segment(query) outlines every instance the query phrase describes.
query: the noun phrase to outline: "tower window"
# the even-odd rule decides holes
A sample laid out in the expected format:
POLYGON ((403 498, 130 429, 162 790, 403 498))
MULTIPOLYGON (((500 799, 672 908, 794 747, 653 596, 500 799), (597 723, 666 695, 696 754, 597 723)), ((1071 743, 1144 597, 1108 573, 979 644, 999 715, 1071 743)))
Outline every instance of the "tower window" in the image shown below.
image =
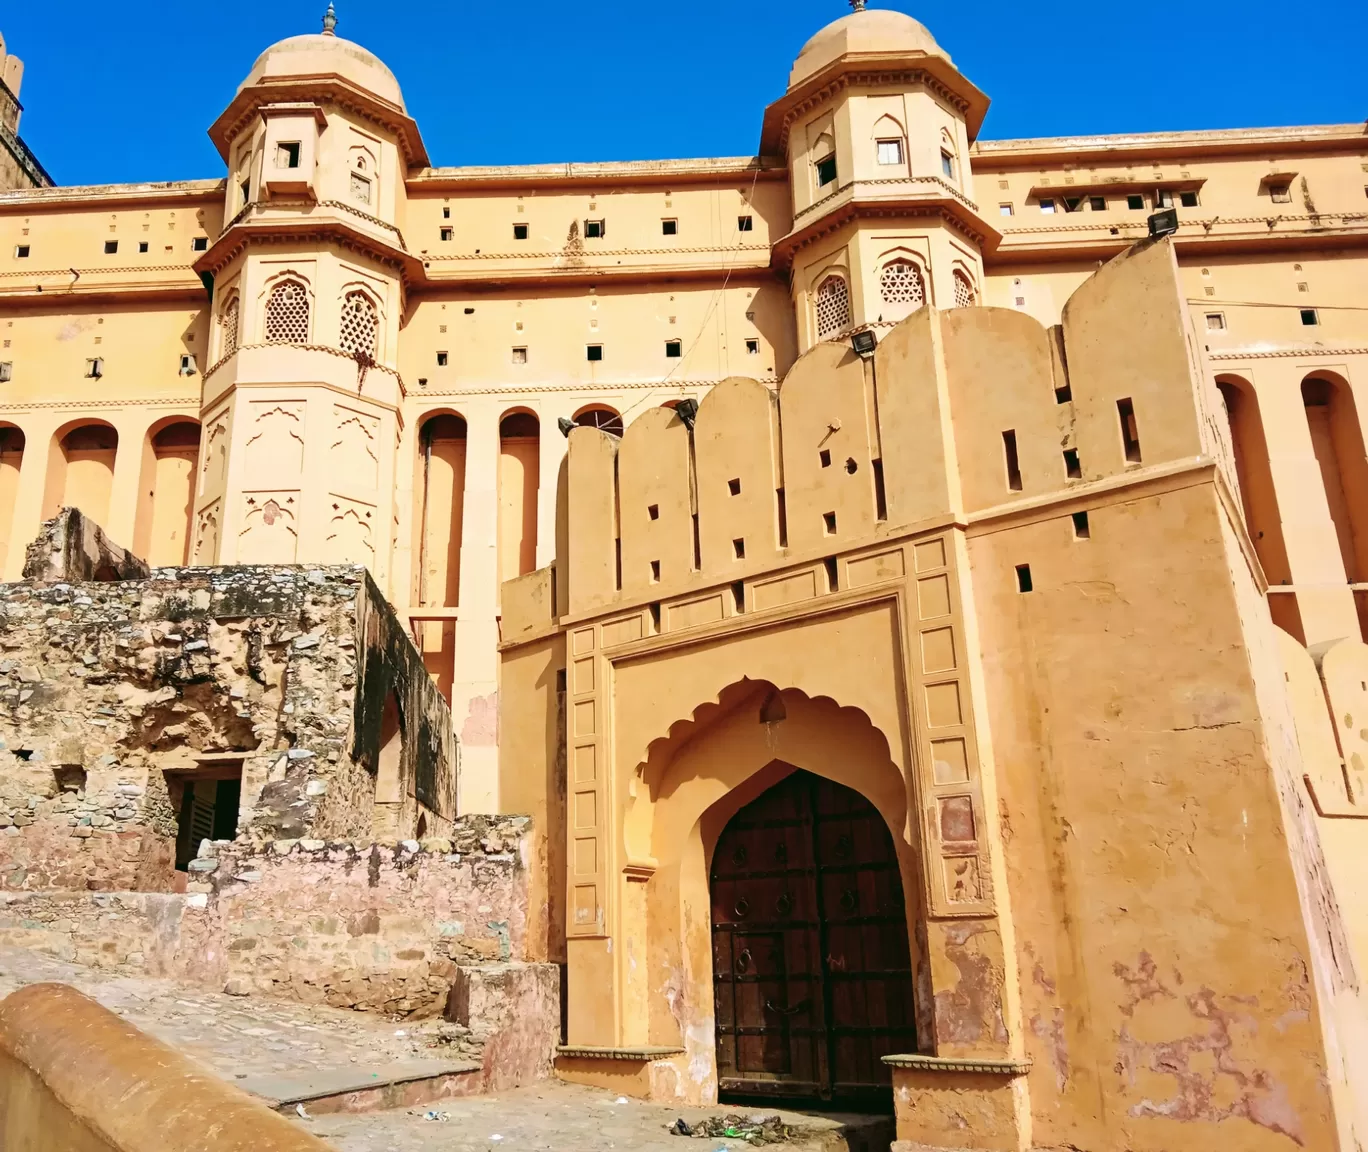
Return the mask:
POLYGON ((527 240, 529 235, 529 227, 526 223, 513 224, 513 238, 516 240, 527 240))
POLYGON ((673 236, 678 234, 678 221, 674 219, 663 219, 661 223, 663 235, 673 236))
POLYGON ((1082 197, 1067 197, 1063 199, 1063 208, 1066 213, 1071 213, 1079 211, 1082 206, 1082 197))
POLYGON ((454 230, 450 227, 442 227, 440 230, 440 239, 445 242, 453 240, 454 230))
POLYGON ((241 202, 241 207, 246 208, 250 202, 250 180, 243 180, 239 187, 241 202))
POLYGON ((824 187, 836 181, 837 177, 836 157, 833 153, 816 161, 815 170, 818 187, 824 187))
POLYGON ((116 254, 118 250, 118 240, 104 242, 104 254, 116 254))
POLYGON ((1205 314, 1206 329, 1213 331, 1218 331, 1225 330, 1226 326, 1225 316, 1219 312, 1205 314))
POLYGON ((282 142, 277 145, 276 156, 276 168, 296 169, 300 166, 301 152, 301 142, 282 142))
POLYGON ((758 355, 759 349, 758 339, 747 339, 745 342, 746 350, 748 355, 758 355))
POLYGON ((1145 206, 1145 201, 1143 195, 1137 194, 1127 195, 1127 206, 1129 210, 1144 210, 1145 206))
POLYGON ((196 237, 192 239, 192 250, 196 252, 203 252, 207 250, 208 246, 208 237, 196 237))
POLYGON ((1291 203, 1290 185, 1271 185, 1269 190, 1272 202, 1277 203, 1291 203))
POLYGON ((445 205, 442 209, 442 219, 450 219, 450 207, 445 205))
POLYGON ((682 356, 682 340, 674 339, 665 342, 665 353, 667 358, 678 358, 682 356))
POLYGON ((448 366, 448 351, 438 351, 436 354, 436 362, 437 366, 441 367, 448 366))
POLYGON ((350 192, 353 199, 359 202, 369 205, 371 201, 371 183, 369 179, 353 171, 350 176, 350 192))
POLYGON ((999 212, 1002 217, 1011 217, 1014 213, 1014 209, 1012 203, 999 203, 999 212))
POLYGON ((584 235, 586 239, 595 238, 602 238, 606 236, 606 221, 602 219, 596 220, 586 220, 584 223, 584 235))
POLYGON ((1305 326, 1316 326, 1319 322, 1317 309, 1302 309, 1300 312, 1301 323, 1305 326))
POLYGON ((1185 191, 1180 193, 1180 205, 1189 208, 1198 206, 1199 202, 1197 192, 1193 191, 1185 191))
POLYGON ((179 371, 179 375, 184 376, 191 376, 195 374, 196 370, 196 365, 194 356, 190 354, 182 354, 180 358, 179 371))
POLYGON ((1055 203, 1053 199, 1049 198, 1042 198, 1039 202, 1040 210, 1042 214, 1055 214, 1055 203))
POLYGON ((877 156, 879 165, 899 165, 903 163, 903 152, 901 139, 884 139, 877 141, 877 156))
POLYGON ((588 361, 593 362, 603 361, 603 348, 601 344, 586 345, 586 357, 588 361))
POLYGON ((942 172, 945 177, 952 179, 954 178, 954 158, 949 152, 942 150, 940 154, 942 172))
MULTIPOLYGON (((753 230, 753 218, 749 215, 738 216, 737 225, 738 231, 743 232, 749 232, 753 230)), ((1364 190, 1368 193, 1368 188, 1364 190)))
POLYGON ((286 279, 273 286, 267 301, 266 314, 266 339, 268 343, 306 344, 308 336, 310 304, 307 288, 298 280, 286 279))
POLYGON ((139 254, 144 254, 149 252, 149 241, 140 241, 138 247, 139 254))
POLYGON ((1169 208, 1173 207, 1173 195, 1171 190, 1163 189, 1158 189, 1156 197, 1156 206, 1159 208, 1169 208))
POLYGON ((30 245, 17 245, 15 251, 15 256, 18 260, 30 257, 30 245))
POLYGON ((0 383, 6 383, 12 381, 12 362, 0 362, 0 383))
POLYGON ((1105 211, 1107 207, 1105 196, 1093 196, 1089 198, 1090 209, 1094 211, 1105 211))
POLYGON ((513 347, 511 359, 513 364, 527 364, 527 347, 513 347))

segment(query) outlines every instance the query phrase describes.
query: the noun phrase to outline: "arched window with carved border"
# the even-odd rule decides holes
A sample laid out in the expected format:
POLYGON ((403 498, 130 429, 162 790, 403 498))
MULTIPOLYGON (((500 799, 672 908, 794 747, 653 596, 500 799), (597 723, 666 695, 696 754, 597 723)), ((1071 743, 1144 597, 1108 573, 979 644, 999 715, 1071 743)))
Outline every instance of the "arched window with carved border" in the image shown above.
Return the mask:
POLYGON ((272 287, 268 295, 265 313, 265 338, 267 343, 307 344, 309 335, 310 303, 308 289, 302 281, 291 277, 279 281, 272 287))
POLYGON ((954 290, 954 307, 969 307, 976 305, 976 292, 972 281, 967 273, 960 269, 955 269, 953 274, 954 290))
POLYGON ((369 294, 362 290, 357 289, 348 292, 344 298, 340 321, 339 347, 349 355, 374 359, 377 354, 377 341, 379 329, 379 315, 377 307, 369 294))
POLYGON ((234 354, 239 345, 240 323, 240 298, 235 291, 226 299, 219 316, 219 358, 224 359, 234 354))
POLYGON ((849 283, 843 276, 833 273, 822 280, 815 293, 815 310, 818 339, 826 339, 838 333, 852 323, 849 283))
POLYGON ((889 261, 883 265, 880 276, 880 290, 882 299, 886 304, 904 306, 909 312, 921 307, 927 302, 925 279, 919 266, 910 259, 900 257, 889 261))

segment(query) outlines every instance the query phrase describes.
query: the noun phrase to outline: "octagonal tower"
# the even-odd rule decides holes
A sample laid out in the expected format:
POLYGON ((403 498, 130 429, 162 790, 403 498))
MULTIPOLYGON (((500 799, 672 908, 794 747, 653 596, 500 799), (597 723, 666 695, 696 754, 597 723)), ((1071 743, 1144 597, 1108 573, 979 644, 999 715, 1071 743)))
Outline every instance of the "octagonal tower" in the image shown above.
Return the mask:
POLYGON ((209 133, 229 167, 224 229, 195 266, 211 287, 213 326, 202 400, 203 444, 195 494, 194 563, 364 563, 388 593, 395 520, 395 463, 404 389, 396 366, 406 286, 420 269, 401 241, 407 168, 428 163, 420 137, 391 70, 364 48, 334 35, 331 9, 320 34, 291 37, 265 50, 209 133))
POLYGON ((975 204, 968 154, 988 106, 988 98, 963 76, 923 25, 898 11, 868 10, 857 0, 856 11, 826 26, 807 42, 792 67, 787 93, 765 111, 761 153, 788 157, 795 223, 774 248, 774 264, 790 273, 800 351, 824 339, 839 339, 864 326, 890 326, 925 303, 942 308, 976 302, 982 285, 982 251, 1001 239, 975 204))

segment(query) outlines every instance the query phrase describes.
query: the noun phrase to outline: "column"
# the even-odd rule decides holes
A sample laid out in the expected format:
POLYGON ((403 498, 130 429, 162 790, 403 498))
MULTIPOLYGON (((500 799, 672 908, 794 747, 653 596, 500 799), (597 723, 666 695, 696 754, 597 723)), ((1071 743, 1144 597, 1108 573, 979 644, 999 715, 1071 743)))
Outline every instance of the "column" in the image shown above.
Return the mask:
POLYGON ((496 812, 498 803, 497 690, 498 681, 497 652, 499 411, 494 397, 474 401, 466 408, 467 434, 461 553, 459 620, 456 625, 452 699, 453 725, 461 743, 458 812, 496 812))
POLYGON ((119 436, 110 495, 110 507, 106 524, 102 525, 110 539, 123 548, 132 550, 134 543, 135 522, 139 501, 139 488, 147 442, 148 414, 145 410, 131 413, 121 413, 110 420, 119 436))

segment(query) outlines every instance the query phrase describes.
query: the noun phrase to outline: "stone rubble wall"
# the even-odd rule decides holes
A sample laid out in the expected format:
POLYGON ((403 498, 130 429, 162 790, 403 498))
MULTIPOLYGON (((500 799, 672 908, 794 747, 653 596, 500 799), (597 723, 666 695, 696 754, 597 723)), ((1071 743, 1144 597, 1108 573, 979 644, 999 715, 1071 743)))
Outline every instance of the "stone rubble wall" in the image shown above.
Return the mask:
MULTIPOLYGON (((285 839, 261 846, 206 841, 192 866, 190 891, 179 894, 123 892, 0 892, 0 945, 37 949, 67 960, 192 981, 240 995, 257 994, 409 1017, 435 1016, 444 1012, 460 966, 526 967, 530 820, 524 817, 472 816, 457 819, 450 838, 368 845, 285 839)), ((545 976, 537 976, 528 990, 514 980, 519 997, 539 1005, 546 999, 545 976)), ((455 1020, 477 1030, 486 1016, 487 995, 455 1020)), ((491 1018, 485 1030, 507 1025, 491 1018)))
MULTIPOLYGON (((259 847, 283 839, 367 840, 372 836, 377 727, 374 690, 358 698, 358 682, 389 685, 408 707, 418 739, 406 751, 404 771, 424 774, 427 831, 444 835, 455 812, 456 748, 447 709, 390 609, 360 566, 155 569, 149 579, 83 583, 33 581, 0 585, 0 889, 63 889, 150 892, 184 890, 185 874, 174 871, 179 782, 207 761, 242 753, 242 794, 237 839, 259 847)), ((420 811, 410 798, 406 827, 416 827, 420 811)))

